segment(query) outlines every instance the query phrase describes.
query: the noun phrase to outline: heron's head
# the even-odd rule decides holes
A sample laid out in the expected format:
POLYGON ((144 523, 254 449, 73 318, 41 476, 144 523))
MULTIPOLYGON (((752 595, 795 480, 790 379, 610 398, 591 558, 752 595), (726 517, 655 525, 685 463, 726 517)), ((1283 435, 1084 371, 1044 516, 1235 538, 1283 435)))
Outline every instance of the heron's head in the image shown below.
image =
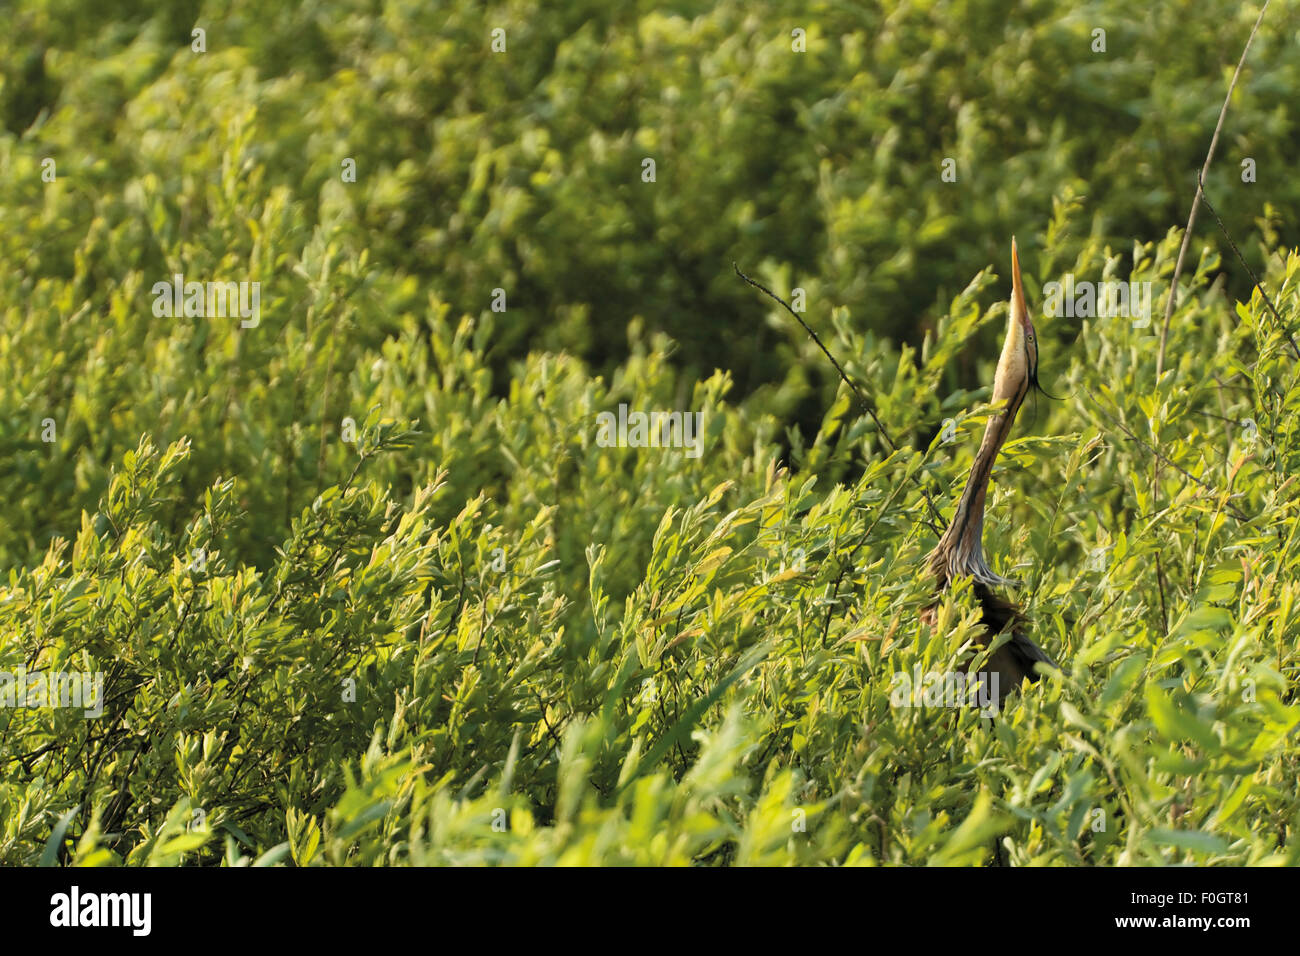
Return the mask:
POLYGON ((1012 242, 1012 278, 1013 288, 1009 307, 1007 333, 994 382, 993 401, 1007 401, 1009 406, 1015 404, 1015 399, 1024 397, 1030 387, 1037 387, 1038 352, 1035 332, 1025 298, 1015 238, 1012 242))

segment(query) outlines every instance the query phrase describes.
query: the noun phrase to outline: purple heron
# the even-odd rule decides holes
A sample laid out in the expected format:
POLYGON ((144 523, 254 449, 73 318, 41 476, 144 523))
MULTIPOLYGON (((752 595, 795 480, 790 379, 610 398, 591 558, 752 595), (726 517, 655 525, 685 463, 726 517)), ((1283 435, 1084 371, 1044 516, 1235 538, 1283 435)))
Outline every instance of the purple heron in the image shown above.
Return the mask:
MULTIPOLYGON (((985 648, 1008 627, 1012 632, 1011 639, 992 653, 983 672, 998 674, 997 688, 1004 692, 1019 688, 1025 679, 1035 682, 1040 676, 1034 672, 1035 661, 1055 667, 1055 662, 1025 634, 1026 622, 1018 607, 994 591, 1018 583, 993 573, 983 555, 982 534, 987 492, 994 461, 1012 429, 1016 415, 1030 389, 1037 387, 1038 350, 1035 333, 1025 299, 1014 236, 1012 242, 1012 290, 1005 341, 994 379, 992 402, 1001 406, 989 420, 982 441, 952 519, 926 563, 936 582, 936 592, 941 592, 958 578, 972 578, 974 592, 981 606, 984 629, 978 641, 985 648)), ((937 616, 935 604, 924 610, 922 619, 932 624, 937 616)))

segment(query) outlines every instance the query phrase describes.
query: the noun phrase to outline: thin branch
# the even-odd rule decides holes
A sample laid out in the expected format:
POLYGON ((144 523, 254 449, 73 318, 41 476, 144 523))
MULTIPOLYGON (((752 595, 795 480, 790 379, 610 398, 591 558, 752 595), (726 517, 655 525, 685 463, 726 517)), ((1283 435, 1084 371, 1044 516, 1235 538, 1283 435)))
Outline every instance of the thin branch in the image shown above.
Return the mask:
POLYGON ((1297 359, 1300 360, 1300 350, 1290 330, 1267 295, 1258 277, 1242 255, 1221 219, 1204 194, 1204 184, 1198 179, 1200 200, 1214 217, 1221 231, 1227 240, 1234 254, 1248 273, 1269 309, 1275 318, 1279 327, 1287 339, 1297 359))
POLYGON ((1231 97, 1251 45, 1269 4, 1266 0, 1245 45, 1228 89, 1198 181, 1198 186, 1180 248, 1171 282, 1162 326, 1156 370, 1157 385, 1164 366, 1168 332, 1174 308, 1178 277, 1181 272, 1202 197, 1202 182, 1208 171, 1215 151, 1231 97))
MULTIPOLYGON (((891 451, 898 451, 898 445, 890 436, 872 405, 854 383, 817 334, 788 303, 765 286, 740 271, 737 264, 733 261, 733 267, 740 278, 765 294, 784 307, 808 333, 820 349, 824 353, 875 424, 881 436, 889 446, 891 451)), ((923 519, 935 534, 941 533, 934 521, 942 521, 942 517, 930 496, 928 491, 915 473, 911 473, 926 501, 934 520, 923 519)))
POLYGON ((1160 551, 1155 552, 1156 575, 1159 588, 1160 605, 1162 628, 1162 634, 1167 636, 1169 632, 1169 624, 1166 593, 1165 579, 1160 551))
POLYGON ((800 324, 826 356, 876 425, 882 437, 890 447, 890 451, 896 451, 898 447, 875 412, 874 408, 857 387, 817 334, 788 303, 765 286, 740 271, 737 264, 733 262, 733 267, 739 277, 783 306, 800 324))

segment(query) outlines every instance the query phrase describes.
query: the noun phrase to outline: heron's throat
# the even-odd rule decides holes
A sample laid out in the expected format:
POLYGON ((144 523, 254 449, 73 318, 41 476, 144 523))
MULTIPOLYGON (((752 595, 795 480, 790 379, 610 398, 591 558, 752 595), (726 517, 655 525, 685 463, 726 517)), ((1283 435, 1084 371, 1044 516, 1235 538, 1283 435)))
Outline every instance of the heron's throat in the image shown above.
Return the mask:
POLYGON ((1028 319, 1023 312, 1023 308, 1014 299, 1009 310, 1007 332, 995 375, 992 398, 994 402, 1005 401, 1010 414, 1008 429, 1016 411, 1010 405, 1018 391, 1022 395, 1028 389, 1029 369, 1026 330, 1028 319))

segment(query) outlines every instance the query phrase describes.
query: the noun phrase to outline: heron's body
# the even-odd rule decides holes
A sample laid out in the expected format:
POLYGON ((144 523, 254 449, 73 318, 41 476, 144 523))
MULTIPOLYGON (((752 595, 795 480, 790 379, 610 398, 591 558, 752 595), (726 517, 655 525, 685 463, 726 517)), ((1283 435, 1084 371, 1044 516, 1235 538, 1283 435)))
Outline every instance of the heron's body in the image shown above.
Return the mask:
MULTIPOLYGON (((1019 688, 1024 680, 1037 681, 1034 665, 1038 661, 1055 667, 1055 662, 1025 634, 1026 622, 1018 607, 992 589, 1011 586, 1016 583, 991 571, 982 550, 982 529, 988 486, 994 461, 1010 433, 1017 414, 1031 386, 1037 385, 1037 352, 1036 339, 1024 296, 1014 238, 1011 253, 1013 286, 1006 338, 995 376, 992 400, 1002 406, 990 420, 951 522, 933 551, 927 557, 928 569, 935 578, 937 592, 943 592, 956 578, 972 577, 974 592, 981 605, 983 630, 979 643, 986 648, 1000 633, 1010 629, 1012 638, 992 653, 982 671, 997 673, 1000 693, 1019 688)), ((924 617, 933 623, 934 606, 927 608, 924 617)))

